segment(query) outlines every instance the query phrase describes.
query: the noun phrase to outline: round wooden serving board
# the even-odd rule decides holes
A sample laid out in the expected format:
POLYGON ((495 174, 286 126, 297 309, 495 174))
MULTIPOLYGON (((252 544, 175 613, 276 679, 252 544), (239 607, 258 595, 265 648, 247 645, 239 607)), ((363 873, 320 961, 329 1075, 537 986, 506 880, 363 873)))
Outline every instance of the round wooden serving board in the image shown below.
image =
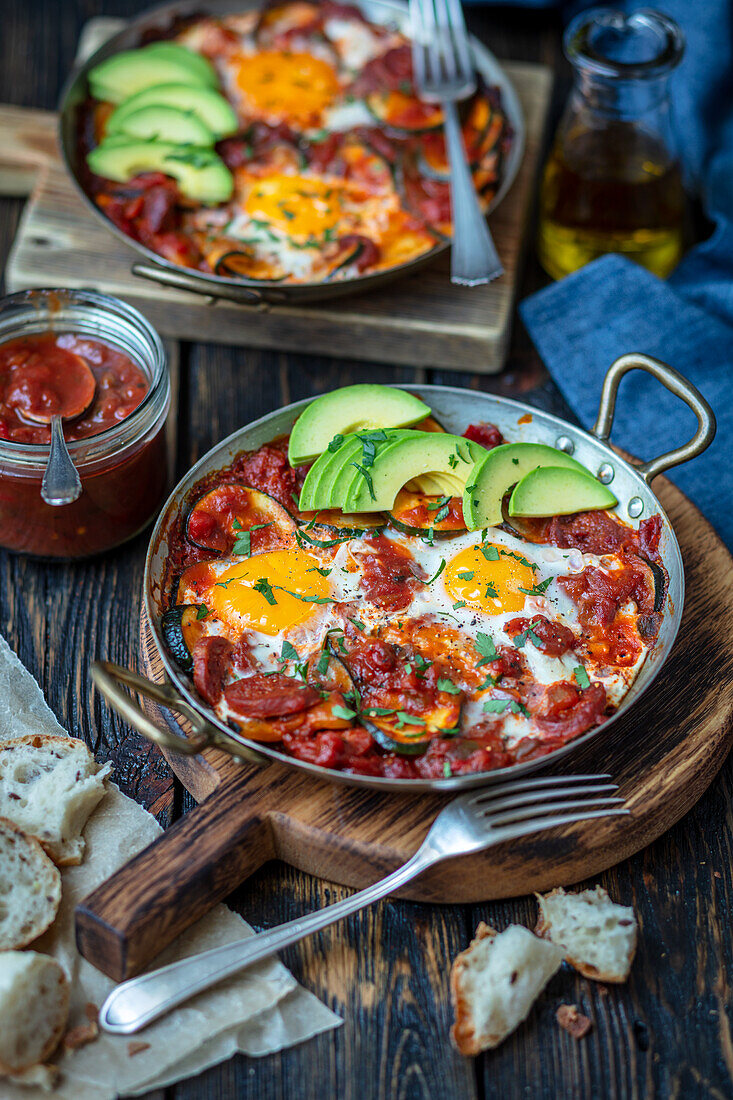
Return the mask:
MULTIPOLYGON (((678 639, 664 669, 636 706, 607 732, 553 766, 558 773, 611 773, 631 814, 558 828, 436 866, 404 890, 404 897, 430 902, 465 903, 519 895, 585 880, 639 851, 679 820, 699 799, 723 763, 733 740, 733 561, 710 525, 672 483, 660 480, 655 487, 678 535, 686 570, 687 598, 678 639)), ((276 857, 327 880, 361 888, 372 883, 411 857, 445 800, 436 796, 393 796, 316 780, 274 763, 262 768, 238 762, 214 749, 198 757, 169 757, 174 772, 201 805, 92 895, 78 912, 77 928, 81 951, 116 979, 137 972, 173 937, 267 861, 276 857), (151 893, 150 874, 158 883, 151 893)), ((161 683, 165 672, 144 618, 141 624, 142 667, 150 678, 161 683)), ((171 715, 146 702, 146 711, 159 722, 175 723, 171 715)))

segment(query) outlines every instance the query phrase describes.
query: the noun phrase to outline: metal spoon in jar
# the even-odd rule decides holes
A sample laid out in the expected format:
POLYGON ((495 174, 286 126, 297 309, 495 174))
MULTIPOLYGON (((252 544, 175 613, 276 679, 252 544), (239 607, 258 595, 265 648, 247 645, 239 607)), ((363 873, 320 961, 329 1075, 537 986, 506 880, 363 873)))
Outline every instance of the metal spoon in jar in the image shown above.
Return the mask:
POLYGON ((25 405, 20 411, 25 419, 41 424, 51 424, 50 452, 41 487, 41 496, 45 503, 55 507, 71 503, 81 495, 82 489, 80 477, 71 459, 63 433, 63 423, 77 418, 84 414, 92 403, 96 392, 96 381, 90 368, 80 356, 67 351, 68 363, 63 374, 64 387, 62 391, 54 393, 53 410, 44 408, 42 403, 37 406, 25 405))

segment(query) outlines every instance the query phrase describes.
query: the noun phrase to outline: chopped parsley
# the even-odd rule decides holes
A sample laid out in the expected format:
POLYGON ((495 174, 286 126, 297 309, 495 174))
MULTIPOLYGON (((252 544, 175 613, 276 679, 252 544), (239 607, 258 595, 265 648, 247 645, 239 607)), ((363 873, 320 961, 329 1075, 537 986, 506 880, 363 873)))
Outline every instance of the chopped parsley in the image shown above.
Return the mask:
POLYGON ((251 553, 251 534, 253 531, 266 528, 272 525, 272 522, 257 524, 248 529, 244 529, 236 518, 233 523, 233 529, 238 532, 238 536, 235 541, 232 551, 233 555, 249 557, 251 553))
POLYGON ((366 482, 372 501, 376 501, 372 478, 368 470, 365 466, 356 462, 353 462, 349 464, 358 470, 358 472, 362 475, 366 482))
POLYGON ((327 450, 332 453, 336 452, 342 445, 344 441, 344 436, 341 434, 336 434, 328 444, 327 450))
POLYGON ((355 618, 349 617, 349 621, 359 630, 363 632, 366 629, 364 624, 355 618))
POLYGON ((437 681, 438 690, 449 694, 456 695, 461 693, 461 689, 454 684, 449 678, 439 678, 437 681))
POLYGON ((418 725, 422 727, 425 725, 424 720, 401 710, 397 710, 396 714, 398 721, 395 728, 402 729, 407 724, 414 725, 418 725))
POLYGON ((298 660, 299 655, 294 646, 289 641, 284 640, 282 645, 281 656, 281 660, 285 661, 292 660, 298 660))
POLYGON ((552 582, 553 578, 550 577, 545 580, 535 585, 530 589, 519 587, 519 591, 526 595, 535 596, 544 595, 547 589, 552 582))
POLYGON ((586 670, 584 666, 580 665, 574 668, 573 672, 576 682, 581 690, 587 689, 590 685, 590 681, 586 670))
POLYGON ((498 599, 498 593, 493 582, 489 582, 486 587, 485 598, 489 598, 498 599))
POLYGON ((324 578, 330 575, 332 568, 311 567, 306 570, 306 572, 315 571, 324 578))
POLYGON ((327 673, 329 665, 329 654, 324 650, 321 654, 317 663, 316 668, 318 674, 322 676, 327 673))
POLYGON ((376 707, 367 707, 361 713, 371 716, 385 716, 394 714, 395 712, 393 708, 376 707))
POLYGON ((201 604, 197 605, 196 604, 197 610, 196 620, 202 620, 208 614, 209 610, 206 604, 201 604))
POLYGON ((443 767, 443 774, 444 778, 448 778, 452 777, 452 770, 450 761, 446 760, 445 759, 443 767))
POLYGON ((503 556, 507 556, 512 558, 521 564, 535 571, 537 570, 538 566, 530 561, 525 557, 515 552, 502 549, 500 552, 503 556))
POLYGON ((277 600, 273 592, 272 586, 266 578, 259 578, 257 582, 252 587, 263 595, 267 602, 271 605, 277 604, 277 600))
POLYGON ((494 686, 500 681, 501 677, 495 677, 487 673, 487 674, 483 682, 479 685, 477 690, 482 691, 494 686))
POLYGON ((491 545, 481 547, 481 552, 487 561, 499 561, 499 552, 496 546, 491 545))
POLYGON ((465 581, 469 581, 473 580, 474 576, 474 571, 458 571, 457 575, 460 579, 465 581))
MULTIPOLYGON (((303 602, 319 605, 338 602, 334 599, 329 597, 321 597, 313 596, 311 597, 297 593, 282 586, 276 585, 275 588, 303 602)), ((259 587, 260 582, 252 587, 262 591, 259 587)), ((274 599, 267 601, 273 603, 278 602, 274 599)), ((264 592, 265 598, 268 598, 264 592)))
POLYGON ((339 704, 335 704, 332 708, 333 715, 341 719, 350 720, 356 717, 356 711, 342 706, 339 704))
POLYGON ((498 655, 493 639, 488 635, 482 632, 478 632, 476 638, 474 645, 481 658, 478 662, 477 667, 480 667, 497 659, 498 655))
POLYGON ((381 429, 379 429, 366 433, 357 435, 362 445, 362 465, 367 468, 372 466, 376 457, 378 442, 386 441, 388 437, 385 431, 381 429))
POLYGON ((453 602, 452 608, 453 606, 453 610, 464 608, 466 605, 466 601, 458 601, 454 603, 453 602))
POLYGON ((534 632, 533 628, 538 625, 538 620, 533 620, 527 628, 514 638, 513 643, 515 647, 520 649, 524 647, 528 639, 532 641, 536 648, 541 648, 542 641, 534 632))
POLYGON ((455 469, 458 464, 458 459, 455 454, 451 454, 448 459, 450 468, 455 469))
POLYGON ((489 700, 484 702, 482 710, 486 713, 495 713, 500 714, 504 712, 509 705, 509 700, 489 700))
POLYGON ((438 578, 446 567, 446 560, 441 558, 441 562, 437 570, 434 575, 425 581, 426 586, 430 584, 438 578))

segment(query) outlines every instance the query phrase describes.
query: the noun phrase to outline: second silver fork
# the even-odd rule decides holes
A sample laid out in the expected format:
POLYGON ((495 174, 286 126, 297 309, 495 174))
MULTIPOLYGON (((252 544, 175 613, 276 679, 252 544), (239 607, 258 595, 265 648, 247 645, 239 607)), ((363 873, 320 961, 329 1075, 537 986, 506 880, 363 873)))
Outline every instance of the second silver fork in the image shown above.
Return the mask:
POLYGON ((460 796, 448 804, 438 815, 419 849, 409 861, 379 882, 322 910, 244 939, 183 960, 122 983, 110 995, 100 1010, 99 1025, 110 1033, 132 1034, 183 1002, 237 972, 397 891, 431 866, 449 858, 478 852, 497 844, 549 828, 593 818, 625 813, 622 798, 610 796, 618 788, 604 776, 542 777, 499 784, 460 796))
POLYGON ((471 286, 491 281, 504 272, 478 198, 467 158, 456 104, 476 91, 476 77, 460 0, 409 0, 411 25, 413 70, 417 92, 426 102, 439 102, 443 111, 445 139, 450 169, 451 204, 453 229, 451 261, 451 282, 471 286))

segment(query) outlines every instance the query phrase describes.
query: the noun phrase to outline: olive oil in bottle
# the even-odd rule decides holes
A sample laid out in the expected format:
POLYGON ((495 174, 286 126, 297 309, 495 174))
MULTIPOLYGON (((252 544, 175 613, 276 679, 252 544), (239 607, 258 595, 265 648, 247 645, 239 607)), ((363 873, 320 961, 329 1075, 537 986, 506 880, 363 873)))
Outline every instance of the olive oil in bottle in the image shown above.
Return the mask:
POLYGON ((540 193, 538 256, 545 270, 554 278, 561 278, 606 253, 620 253, 663 278, 671 272, 681 257, 683 245, 684 197, 680 168, 672 150, 667 78, 682 56, 683 43, 680 29, 668 18, 648 9, 628 16, 612 9, 597 9, 580 14, 568 27, 563 45, 575 69, 575 84, 544 172, 540 193))
POLYGON ((681 258, 683 239, 684 198, 680 170, 658 138, 638 132, 634 126, 619 121, 603 130, 584 131, 565 144, 557 143, 546 165, 541 191, 538 239, 539 260, 550 276, 559 279, 606 253, 620 253, 661 277, 667 277, 681 258))

